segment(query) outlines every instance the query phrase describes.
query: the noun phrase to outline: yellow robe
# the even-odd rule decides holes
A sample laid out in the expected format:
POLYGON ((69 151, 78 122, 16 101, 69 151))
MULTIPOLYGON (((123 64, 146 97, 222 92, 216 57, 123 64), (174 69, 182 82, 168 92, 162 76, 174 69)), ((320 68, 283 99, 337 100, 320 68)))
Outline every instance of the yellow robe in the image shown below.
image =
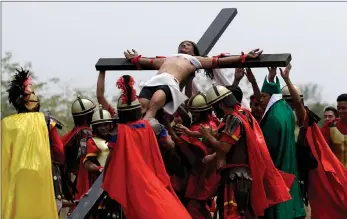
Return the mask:
POLYGON ((10 116, 3 119, 1 124, 2 132, 1 158, 2 162, 1 168, 2 172, 2 204, 1 219, 58 219, 57 209, 55 200, 52 173, 50 149, 48 130, 43 113, 36 112, 34 113, 23 113, 10 116))

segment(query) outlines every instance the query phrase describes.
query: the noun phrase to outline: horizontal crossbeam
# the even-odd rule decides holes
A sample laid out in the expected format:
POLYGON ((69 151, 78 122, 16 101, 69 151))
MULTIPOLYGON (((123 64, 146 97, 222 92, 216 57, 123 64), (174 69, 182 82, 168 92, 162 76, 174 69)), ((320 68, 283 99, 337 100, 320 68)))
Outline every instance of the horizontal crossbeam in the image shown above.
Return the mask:
MULTIPOLYGON (((258 59, 250 60, 247 61, 241 65, 243 67, 259 68, 262 67, 286 67, 291 60, 291 54, 287 53, 283 54, 262 54, 258 59)), ((100 58, 96 65, 96 69, 99 71, 107 70, 108 71, 132 70, 133 70, 137 69, 135 65, 126 59, 122 58, 100 58)), ((236 68, 240 67, 240 65, 238 64, 231 64, 225 67, 226 68, 236 68)), ((141 69, 144 70, 154 70, 152 69, 141 69)))

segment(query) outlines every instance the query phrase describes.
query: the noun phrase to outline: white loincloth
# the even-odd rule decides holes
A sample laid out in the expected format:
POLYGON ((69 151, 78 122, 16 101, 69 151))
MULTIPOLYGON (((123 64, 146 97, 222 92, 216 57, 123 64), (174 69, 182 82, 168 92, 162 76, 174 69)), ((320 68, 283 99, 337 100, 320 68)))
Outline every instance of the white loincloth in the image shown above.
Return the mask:
POLYGON ((141 92, 142 88, 145 87, 152 87, 156 86, 167 85, 169 88, 171 92, 172 97, 172 101, 164 105, 163 108, 166 112, 172 115, 177 111, 178 107, 188 99, 188 97, 181 92, 179 87, 179 83, 177 79, 172 75, 168 73, 161 73, 151 78, 145 82, 140 84, 139 88, 139 92, 141 92))

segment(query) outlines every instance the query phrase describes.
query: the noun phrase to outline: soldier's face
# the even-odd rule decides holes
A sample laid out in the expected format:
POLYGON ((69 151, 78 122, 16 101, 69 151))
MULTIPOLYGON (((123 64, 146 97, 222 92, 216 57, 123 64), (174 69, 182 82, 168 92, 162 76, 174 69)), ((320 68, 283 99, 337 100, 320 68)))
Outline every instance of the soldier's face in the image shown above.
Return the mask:
POLYGON ((337 108, 340 119, 345 120, 347 119, 347 101, 340 101, 338 102, 337 103, 337 108))
POLYGON ((192 116, 192 118, 193 122, 197 122, 198 121, 200 117, 200 113, 195 112, 191 112, 192 116))
POLYGON ((98 133, 102 136, 104 136, 108 135, 111 129, 111 123, 104 123, 97 125, 96 130, 97 128, 98 133))
POLYGON ((174 118, 174 120, 172 120, 176 123, 174 124, 182 124, 183 122, 183 121, 180 115, 175 115, 174 118))
POLYGON ((215 104, 211 107, 213 107, 213 111, 214 111, 216 116, 220 119, 222 119, 224 116, 224 112, 220 106, 220 104, 218 103, 215 104))

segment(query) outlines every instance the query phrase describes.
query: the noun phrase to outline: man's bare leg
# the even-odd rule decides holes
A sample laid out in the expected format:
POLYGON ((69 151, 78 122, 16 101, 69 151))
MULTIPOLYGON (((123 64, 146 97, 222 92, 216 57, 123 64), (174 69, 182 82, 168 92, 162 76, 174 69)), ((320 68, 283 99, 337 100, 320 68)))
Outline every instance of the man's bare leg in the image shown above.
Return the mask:
POLYGON ((147 110, 146 114, 143 119, 148 121, 153 118, 155 118, 157 111, 162 108, 165 104, 166 100, 166 96, 165 92, 161 90, 157 90, 153 95, 150 101, 149 102, 148 110, 147 110))
POLYGON ((142 116, 146 116, 145 115, 149 107, 149 102, 151 101, 145 98, 140 98, 138 99, 141 105, 141 110, 142 116))

